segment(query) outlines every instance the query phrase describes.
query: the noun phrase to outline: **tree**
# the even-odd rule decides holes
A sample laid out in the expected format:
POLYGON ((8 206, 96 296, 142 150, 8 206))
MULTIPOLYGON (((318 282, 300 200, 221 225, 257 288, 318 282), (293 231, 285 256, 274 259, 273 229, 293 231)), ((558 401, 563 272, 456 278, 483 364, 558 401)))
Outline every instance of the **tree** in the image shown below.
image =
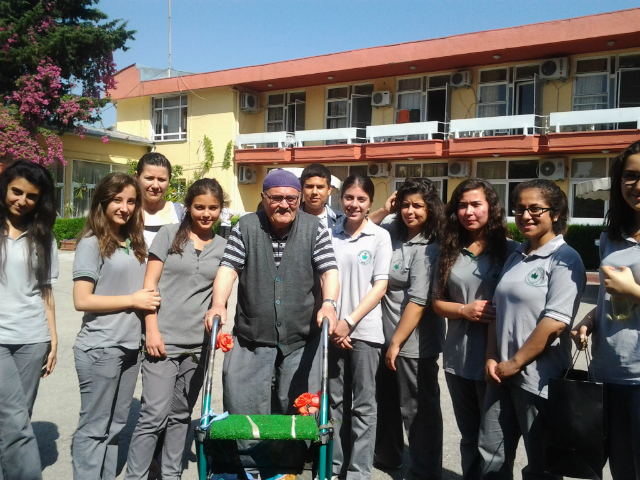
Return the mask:
POLYGON ((107 15, 94 7, 98 0, 0 0, 0 156, 25 157, 44 164, 52 163, 56 158, 63 162, 60 136, 71 128, 81 135, 84 130, 80 122, 93 123, 100 121, 100 109, 109 101, 108 93, 115 85, 114 77, 116 70, 112 53, 118 49, 127 50, 126 42, 133 39, 134 31, 126 30, 127 22, 120 20, 108 21, 107 15))

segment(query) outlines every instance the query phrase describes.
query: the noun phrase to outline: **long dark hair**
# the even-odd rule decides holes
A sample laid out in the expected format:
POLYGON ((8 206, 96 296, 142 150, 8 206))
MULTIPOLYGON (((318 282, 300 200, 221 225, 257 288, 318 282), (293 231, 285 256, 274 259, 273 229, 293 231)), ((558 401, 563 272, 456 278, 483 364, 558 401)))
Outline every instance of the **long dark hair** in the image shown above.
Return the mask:
POLYGON ((487 224, 483 227, 481 235, 484 240, 484 252, 489 255, 492 263, 504 263, 507 256, 507 238, 511 237, 507 224, 505 210, 496 192, 489 182, 476 178, 469 178, 456 187, 446 208, 446 220, 440 244, 440 251, 438 279, 436 287, 436 297, 445 299, 447 292, 447 284, 449 275, 463 248, 470 241, 470 234, 461 224, 458 217, 458 207, 464 193, 468 191, 479 189, 483 191, 489 207, 487 224))
MULTIPOLYGON (((3 228, 3 233, 7 231, 6 225, 9 213, 6 201, 9 183, 21 177, 39 189, 40 195, 38 201, 33 210, 24 217, 29 258, 28 267, 31 273, 35 278, 39 287, 42 291, 50 282, 52 258, 51 252, 54 239, 53 229, 56 217, 54 184, 50 172, 42 166, 27 160, 18 160, 0 174, 0 224, 3 228), (35 253, 38 262, 32 262, 35 253)), ((0 282, 4 283, 6 281, 4 268, 5 256, 6 258, 4 234, 0 240, 0 282)))
POLYGON ((426 239, 431 242, 437 239, 444 216, 444 205, 433 182, 427 179, 407 178, 398 190, 393 211, 396 215, 393 224, 393 230, 405 241, 408 236, 408 229, 401 215, 402 204, 406 196, 416 194, 420 194, 425 203, 427 208, 427 219, 421 232, 426 239))
POLYGON ((119 246, 119 241, 109 224, 105 212, 107 207, 112 200, 128 186, 132 186, 136 193, 135 209, 128 221, 122 228, 121 233, 130 239, 130 244, 138 261, 144 262, 146 258, 146 246, 143 235, 144 219, 141 205, 142 199, 141 192, 138 184, 133 177, 123 173, 111 173, 103 178, 97 185, 91 200, 90 210, 83 230, 78 237, 78 243, 86 236, 96 236, 98 241, 100 253, 103 258, 110 258, 116 251, 119 246))
POLYGON ((185 211, 183 219, 173 241, 170 251, 172 253, 182 254, 185 245, 189 239, 189 235, 192 230, 192 221, 190 209, 194 200, 197 196, 210 194, 219 201, 221 209, 227 205, 224 192, 217 180, 209 178, 203 178, 193 183, 189 188, 186 194, 184 202, 185 211))
POLYGON ((635 212, 631 206, 624 200, 622 193, 622 174, 625 169, 627 159, 632 155, 640 154, 640 141, 637 141, 625 149, 614 161, 611 165, 609 175, 611 181, 609 210, 606 216, 606 231, 610 240, 615 241, 621 241, 624 239, 623 234, 631 234, 636 232, 626 231, 635 223, 635 212))

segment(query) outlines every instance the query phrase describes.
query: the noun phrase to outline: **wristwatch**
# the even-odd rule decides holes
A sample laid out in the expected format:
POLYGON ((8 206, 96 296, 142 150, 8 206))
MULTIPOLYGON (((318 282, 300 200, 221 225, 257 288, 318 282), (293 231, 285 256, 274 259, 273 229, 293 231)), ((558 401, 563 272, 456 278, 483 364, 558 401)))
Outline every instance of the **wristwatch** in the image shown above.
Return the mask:
POLYGON ((344 319, 347 324, 348 324, 350 329, 351 329, 355 328, 356 324, 352 318, 348 315, 345 315, 344 319))
POLYGON ((338 311, 337 310, 337 304, 334 300, 330 299, 326 299, 321 303, 329 303, 333 306, 334 310, 338 311))

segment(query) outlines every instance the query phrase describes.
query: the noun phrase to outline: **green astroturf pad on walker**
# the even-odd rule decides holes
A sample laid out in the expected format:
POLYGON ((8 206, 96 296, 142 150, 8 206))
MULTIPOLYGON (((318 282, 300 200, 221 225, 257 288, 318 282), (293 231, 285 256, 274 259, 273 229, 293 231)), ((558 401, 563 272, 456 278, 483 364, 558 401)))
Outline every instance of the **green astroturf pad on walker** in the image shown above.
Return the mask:
POLYGON ((253 439, 270 440, 318 440, 318 427, 315 417, 311 416, 292 415, 230 415, 227 419, 213 422, 209 428, 208 437, 213 440, 249 440, 253 439), (292 432, 292 426, 295 422, 295 438, 292 432))

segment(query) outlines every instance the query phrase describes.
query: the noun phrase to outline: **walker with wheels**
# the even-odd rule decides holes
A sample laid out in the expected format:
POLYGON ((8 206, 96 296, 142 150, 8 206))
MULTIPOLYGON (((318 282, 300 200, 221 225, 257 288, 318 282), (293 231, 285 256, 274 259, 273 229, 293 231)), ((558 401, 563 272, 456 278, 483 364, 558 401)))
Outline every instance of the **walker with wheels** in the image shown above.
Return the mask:
MULTIPOLYGON (((312 461, 313 479, 330 480, 332 472, 333 428, 328 419, 328 346, 329 342, 328 319, 323 318, 321 335, 322 347, 322 370, 320 406, 317 416, 283 415, 215 415, 211 407, 213 383, 213 371, 217 338, 220 327, 220 318, 215 316, 213 323, 205 373, 201 420, 195 431, 198 465, 199 480, 208 480, 217 475, 224 474, 236 474, 239 480, 247 479, 237 448, 237 440, 246 440, 309 441, 313 443, 312 452, 318 451, 318 457, 312 461)), ((301 473, 301 471, 292 471, 290 467, 285 467, 285 471, 280 473, 301 473)), ((278 471, 279 465, 270 465, 278 471)))

